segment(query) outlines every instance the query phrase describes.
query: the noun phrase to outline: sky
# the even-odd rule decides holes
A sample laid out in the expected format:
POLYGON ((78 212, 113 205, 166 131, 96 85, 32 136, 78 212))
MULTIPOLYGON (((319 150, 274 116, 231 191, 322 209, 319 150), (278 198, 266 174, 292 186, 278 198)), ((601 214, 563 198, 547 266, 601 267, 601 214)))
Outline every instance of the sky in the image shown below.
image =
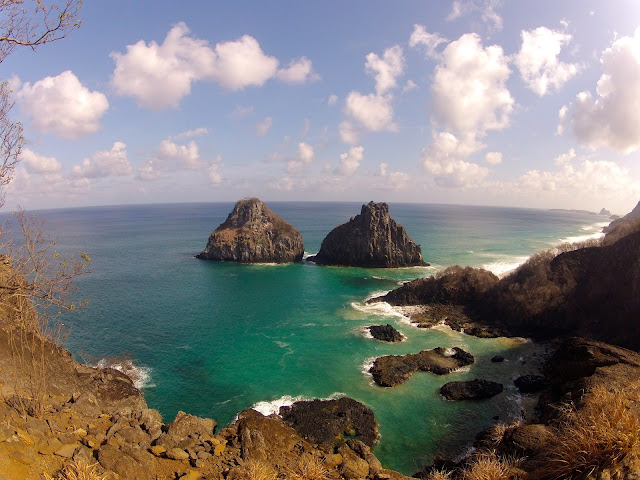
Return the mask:
POLYGON ((5 210, 19 206, 29 209, 124 204, 233 201, 253 195, 267 201, 371 201, 491 205, 543 208, 607 209, 621 215, 631 210, 640 198, 640 4, 637 0, 576 0, 332 1, 183 1, 86 0, 80 9, 81 27, 60 41, 32 49, 17 49, 0 64, 0 78, 10 82, 14 97, 13 119, 22 122, 27 143, 7 193, 5 210))

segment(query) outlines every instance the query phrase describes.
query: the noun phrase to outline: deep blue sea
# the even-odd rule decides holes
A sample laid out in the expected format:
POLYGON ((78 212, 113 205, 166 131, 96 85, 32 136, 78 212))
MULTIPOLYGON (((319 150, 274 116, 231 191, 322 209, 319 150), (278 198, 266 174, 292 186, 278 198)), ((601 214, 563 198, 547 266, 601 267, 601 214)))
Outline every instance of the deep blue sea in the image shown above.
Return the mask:
MULTIPOLYGON (((233 202, 100 207, 41 211, 36 214, 46 219, 46 231, 56 239, 59 253, 89 254, 91 274, 79 277, 77 298, 88 301, 88 308, 67 314, 61 319, 71 331, 66 346, 79 360, 95 363, 109 357, 128 357, 134 364, 149 407, 158 409, 168 423, 179 410, 214 418, 222 427, 232 421, 237 413, 252 406, 266 413, 298 398, 325 398, 346 394, 372 407, 380 425, 381 439, 375 451, 385 466, 410 475, 430 462, 437 452, 464 453, 475 433, 492 423, 497 414, 502 422, 519 415, 523 404, 511 380, 537 368, 522 358, 538 347, 522 339, 479 339, 445 329, 421 330, 409 325, 406 318, 383 303, 372 307, 364 303, 367 298, 394 289, 400 281, 431 275, 444 267, 456 264, 487 268, 500 274, 516 266, 532 254, 566 241, 584 239, 598 233, 608 218, 589 214, 527 209, 442 205, 390 204, 391 217, 403 225, 414 241, 422 246, 423 257, 432 267, 397 269, 373 269, 322 267, 309 263, 289 265, 244 265, 203 261, 193 257, 205 247, 210 232, 226 219, 233 202), (419 371, 403 385, 388 389, 375 386, 365 370, 375 356, 411 353, 436 347, 460 346, 476 356, 476 363, 466 370, 441 377, 419 371), (445 382, 478 377, 504 382, 506 391, 492 399, 476 403, 444 401, 436 391, 445 382), (386 344, 365 336, 365 325, 391 323, 408 338, 400 344, 386 344), (502 365, 488 361, 496 353, 507 359, 502 365)), ((325 235, 334 227, 360 212, 361 203, 271 203, 271 209, 301 231, 307 253, 316 253, 325 235)))

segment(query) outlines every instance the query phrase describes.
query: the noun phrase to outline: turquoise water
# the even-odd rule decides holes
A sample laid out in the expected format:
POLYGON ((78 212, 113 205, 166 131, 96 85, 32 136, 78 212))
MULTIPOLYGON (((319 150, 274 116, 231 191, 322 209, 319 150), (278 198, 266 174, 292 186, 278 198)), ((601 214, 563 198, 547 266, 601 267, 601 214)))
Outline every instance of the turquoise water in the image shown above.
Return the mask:
MULTIPOLYGON (((89 307, 62 318, 71 331, 67 346, 79 359, 94 361, 127 353, 138 367, 147 403, 170 421, 178 410, 216 419, 221 426, 230 423, 239 411, 255 406, 265 412, 296 397, 325 398, 343 393, 372 407, 380 424, 381 440, 375 451, 384 465, 410 475, 432 460, 437 451, 461 454, 477 431, 493 422, 496 414, 502 421, 520 414, 521 403, 511 380, 536 368, 519 360, 535 347, 527 341, 508 339, 478 339, 447 330, 418 330, 386 305, 368 306, 363 300, 396 287, 399 281, 430 275, 443 267, 455 264, 483 266, 500 273, 535 252, 553 246, 564 239, 591 236, 606 218, 575 213, 503 208, 426 205, 390 204, 391 217, 405 226, 410 236, 422 246, 424 258, 434 266, 394 270, 322 267, 307 263, 292 265, 242 265, 201 261, 192 257, 203 249, 211 231, 224 221, 233 203, 101 207, 37 212, 47 219, 46 228, 58 239, 58 252, 89 253, 92 273, 78 279, 78 297, 89 302, 89 307), (405 354, 439 346, 450 347, 458 345, 476 356, 477 362, 467 370, 442 377, 420 372, 403 385, 388 390, 375 386, 364 370, 374 357, 386 354, 405 354), (480 377, 505 382, 505 393, 480 403, 446 402, 435 393, 445 382, 480 377), (390 345, 365 337, 363 326, 390 322, 408 338, 404 343, 390 345), (488 360, 499 352, 508 361, 495 365, 488 360)), ((270 203, 271 208, 301 231, 307 253, 316 253, 326 232, 360 212, 360 203, 270 203)))

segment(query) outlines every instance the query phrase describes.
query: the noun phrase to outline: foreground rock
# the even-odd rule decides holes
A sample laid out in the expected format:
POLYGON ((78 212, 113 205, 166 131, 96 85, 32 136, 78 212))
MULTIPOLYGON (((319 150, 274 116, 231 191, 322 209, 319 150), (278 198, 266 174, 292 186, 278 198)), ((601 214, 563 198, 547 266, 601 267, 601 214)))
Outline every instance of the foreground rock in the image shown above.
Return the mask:
POLYGON ((331 265, 376 268, 416 266, 426 265, 423 260, 420 246, 414 243, 407 234, 403 226, 396 223, 389 215, 389 209, 387 203, 371 203, 362 206, 361 213, 348 222, 333 229, 324 239, 318 254, 307 259, 321 265, 331 265))
POLYGON ((475 400, 489 398, 499 394, 503 391, 503 385, 496 382, 480 379, 476 379, 468 381, 459 381, 449 382, 445 384, 440 388, 439 393, 448 400, 475 400))
POLYGON ((396 329, 390 324, 384 325, 376 325, 367 327, 373 337, 378 340, 388 342, 399 342, 403 341, 405 337, 396 329))
POLYGON ((227 219, 210 236, 205 250, 199 254, 196 258, 220 261, 230 261, 244 263, 283 263, 298 262, 302 259, 304 252, 302 237, 299 231, 271 211, 263 202, 256 198, 251 198, 238 201, 227 219))
POLYGON ((379 439, 378 426, 372 410, 361 403, 347 397, 337 399, 323 400, 299 401, 290 406, 281 407, 279 412, 282 419, 304 437, 315 443, 333 446, 337 446, 349 439, 357 439, 369 447, 373 447, 379 439))
POLYGON ((525 375, 521 376, 514 380, 514 384, 518 389, 522 393, 532 393, 540 391, 544 389, 548 384, 546 378, 542 375, 525 375))
POLYGON ((419 370, 441 375, 447 374, 474 362, 474 357, 457 346, 450 350, 439 347, 432 350, 425 350, 418 353, 399 356, 384 356, 376 359, 370 371, 376 384, 385 387, 392 387, 408 380, 412 374, 419 370))

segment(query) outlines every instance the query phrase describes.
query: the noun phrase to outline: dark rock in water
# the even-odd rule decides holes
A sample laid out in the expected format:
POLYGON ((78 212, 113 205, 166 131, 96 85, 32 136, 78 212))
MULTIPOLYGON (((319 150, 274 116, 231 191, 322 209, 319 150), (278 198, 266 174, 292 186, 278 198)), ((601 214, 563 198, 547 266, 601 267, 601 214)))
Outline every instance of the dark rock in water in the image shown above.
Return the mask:
POLYGON ((521 393, 531 393, 540 391, 547 387, 548 383, 547 379, 542 375, 525 375, 517 378, 514 382, 515 385, 521 393))
POLYGON ((298 262, 302 259, 304 252, 302 237, 299 231, 271 211, 263 202, 256 198, 239 200, 226 220, 211 235, 204 251, 196 257, 201 259, 247 263, 283 263, 298 262))
POLYGON ((418 353, 399 356, 384 356, 376 359, 370 371, 376 384, 385 387, 391 387, 403 383, 415 372, 419 370, 441 375, 449 373, 474 362, 474 357, 457 346, 453 348, 453 353, 449 354, 444 348, 439 347, 432 350, 425 350, 418 353))
POLYGON ((481 379, 475 379, 468 381, 455 381, 444 384, 440 389, 440 394, 449 400, 472 400, 489 398, 501 393, 503 389, 503 385, 499 383, 481 379))
POLYGON ((377 442, 379 437, 378 426, 373 411, 361 403, 346 396, 338 399, 324 400, 299 401, 290 406, 281 407, 279 413, 285 423, 291 426, 301 435, 314 443, 335 446, 340 444, 351 438, 359 440, 369 447, 373 447, 377 442))
POLYGON ((389 342, 399 342, 404 339, 403 335, 390 324, 384 325, 376 325, 367 327, 374 338, 378 340, 389 342))
POLYGON ((428 265, 423 262, 420 246, 414 243, 407 234, 403 226, 396 223, 389 215, 389 209, 387 203, 370 203, 362 206, 361 213, 348 222, 333 229, 325 238, 317 255, 306 259, 321 265, 353 266, 374 268, 385 267, 399 267, 428 265))
POLYGON ((608 210, 604 208, 603 207, 599 213, 599 215, 611 216, 611 212, 608 210))
POLYGON ((505 361, 504 357, 499 355, 497 355, 491 358, 491 362, 496 363, 500 363, 505 361))

